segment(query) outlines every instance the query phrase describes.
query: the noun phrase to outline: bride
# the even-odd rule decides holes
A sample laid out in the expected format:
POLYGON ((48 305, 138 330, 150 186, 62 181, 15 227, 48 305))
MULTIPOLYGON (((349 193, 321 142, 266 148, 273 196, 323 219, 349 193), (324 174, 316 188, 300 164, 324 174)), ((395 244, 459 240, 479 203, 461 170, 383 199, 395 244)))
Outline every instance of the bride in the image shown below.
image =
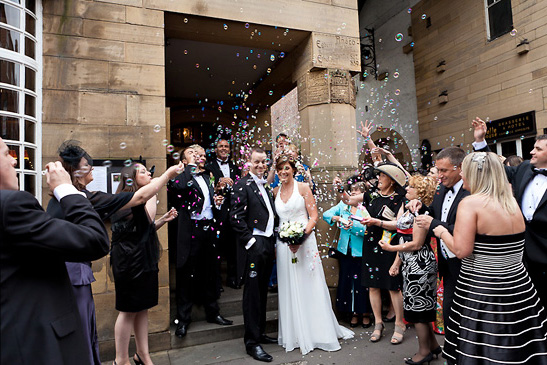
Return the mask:
POLYGON ((332 309, 331 299, 326 283, 321 259, 313 230, 318 219, 318 214, 315 200, 309 186, 304 183, 298 183, 293 179, 297 171, 296 162, 291 156, 281 156, 276 162, 276 169, 282 185, 274 190, 275 197, 275 207, 280 219, 280 225, 287 221, 304 223, 305 227, 305 239, 301 245, 288 245, 277 239, 276 252, 278 283, 279 320, 278 343, 284 347, 287 352, 299 347, 302 354, 306 354, 316 348, 328 351, 335 351, 341 348, 337 338, 349 339, 353 337, 353 332, 339 325, 332 309), (293 252, 297 259, 293 264, 293 252))

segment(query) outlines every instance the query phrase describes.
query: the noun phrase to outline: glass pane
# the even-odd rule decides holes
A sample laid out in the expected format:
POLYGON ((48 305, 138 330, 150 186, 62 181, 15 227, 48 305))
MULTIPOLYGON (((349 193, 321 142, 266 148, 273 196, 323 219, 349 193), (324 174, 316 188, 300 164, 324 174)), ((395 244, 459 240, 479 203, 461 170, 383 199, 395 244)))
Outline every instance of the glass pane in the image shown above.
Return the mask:
POLYGON ((20 26, 20 13, 19 9, 16 8, 5 4, 0 4, 0 22, 10 25, 14 27, 19 28, 20 26))
POLYGON ((0 26, 0 47, 9 50, 17 52, 19 52, 20 33, 2 28, 0 26))
POLYGON ((0 116, 0 136, 2 139, 17 140, 18 142, 20 136, 19 129, 19 119, 5 116, 0 116))
POLYGON ((35 165, 36 167, 35 160, 35 150, 32 148, 25 148, 25 152, 24 159, 25 161, 24 168, 30 170, 35 170, 35 165))
POLYGON ((530 152, 533 150, 535 142, 535 137, 530 137, 528 138, 524 138, 522 141, 522 150, 523 156, 522 156, 524 160, 529 160, 531 157, 530 152))
POLYGON ((17 162, 15 168, 19 168, 19 146, 8 145, 9 153, 17 162))
POLYGON ((33 14, 36 14, 36 9, 35 0, 26 0, 26 9, 30 10, 33 14))
POLYGON ((34 122, 29 120, 25 120, 25 142, 34 143, 35 143, 35 134, 36 126, 34 122))
POLYGON ((514 155, 516 155, 516 142, 514 141, 506 141, 508 142, 503 142, 501 143, 502 147, 502 154, 504 157, 508 157, 514 155))
POLYGON ((18 113, 18 92, 16 91, 0 88, 0 110, 18 113))
POLYGON ((21 4, 21 0, 9 0, 9 1, 17 4, 21 4))
POLYGON ((35 44, 33 40, 27 37, 25 37, 25 55, 34 59, 35 57, 35 44))
POLYGON ((490 34, 490 38, 493 39, 498 38, 498 37, 511 31, 513 27, 513 22, 512 15, 511 4, 510 0, 501 0, 500 2, 493 4, 488 10, 489 14, 490 34))
POLYGON ((20 69, 19 64, 4 60, 0 60, 0 82, 10 84, 16 86, 20 86, 20 69))
POLYGON ((35 175, 31 175, 25 174, 24 177, 24 190, 28 192, 33 195, 36 195, 36 177, 35 175))
POLYGON ((25 115, 27 115, 35 117, 36 115, 36 101, 34 96, 27 94, 25 94, 25 115))
POLYGON ((36 73, 33 69, 26 67, 25 70, 25 88, 29 89, 30 90, 35 91, 36 79, 36 73))
POLYGON ((36 21, 30 14, 26 13, 25 20, 26 18, 25 24, 26 22, 25 29, 29 34, 35 35, 36 21))

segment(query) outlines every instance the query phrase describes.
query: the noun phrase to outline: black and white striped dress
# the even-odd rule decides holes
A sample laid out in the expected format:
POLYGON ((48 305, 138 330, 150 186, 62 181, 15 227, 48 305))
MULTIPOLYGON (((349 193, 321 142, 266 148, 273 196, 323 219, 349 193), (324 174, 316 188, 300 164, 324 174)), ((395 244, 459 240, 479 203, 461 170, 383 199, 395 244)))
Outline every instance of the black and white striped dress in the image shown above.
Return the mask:
POLYGON ((444 356, 450 364, 547 364, 547 318, 545 309, 540 302, 536 291, 522 262, 524 243, 524 233, 511 235, 495 236, 477 235, 472 255, 463 259, 445 339, 444 356))

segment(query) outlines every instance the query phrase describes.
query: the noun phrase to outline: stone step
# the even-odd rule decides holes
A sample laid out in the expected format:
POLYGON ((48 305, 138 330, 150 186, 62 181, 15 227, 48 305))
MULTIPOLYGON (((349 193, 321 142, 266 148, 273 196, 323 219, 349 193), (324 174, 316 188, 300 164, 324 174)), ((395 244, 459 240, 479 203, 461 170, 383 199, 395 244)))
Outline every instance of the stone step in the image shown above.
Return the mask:
MULTIPOLYGON (((225 286, 224 291, 218 301, 221 315, 229 319, 234 316, 241 315, 242 313, 242 301, 243 289, 233 289, 225 286)), ((192 309, 192 322, 198 322, 206 319, 206 315, 202 306, 194 305, 192 309)), ((277 293, 268 293, 267 311, 273 311, 278 309, 278 297, 277 293)), ((172 322, 174 320, 176 313, 176 300, 173 294, 172 296, 171 305, 172 322)))
MULTIPOLYGON (((187 335, 181 339, 175 336, 176 326, 172 325, 170 329, 171 337, 171 348, 180 348, 223 341, 240 338, 243 344, 244 329, 243 314, 228 317, 233 321, 233 325, 225 326, 209 323, 204 320, 190 323, 187 335)), ((266 333, 277 332, 278 326, 278 314, 277 310, 269 310, 266 315, 266 333)))

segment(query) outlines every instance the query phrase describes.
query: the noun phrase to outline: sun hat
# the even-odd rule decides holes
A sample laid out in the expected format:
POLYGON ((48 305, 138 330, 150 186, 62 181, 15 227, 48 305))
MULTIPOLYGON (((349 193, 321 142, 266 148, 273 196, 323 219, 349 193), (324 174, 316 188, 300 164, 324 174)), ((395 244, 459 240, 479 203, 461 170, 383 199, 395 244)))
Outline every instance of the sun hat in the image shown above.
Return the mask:
POLYGON ((406 175, 404 171, 398 166, 394 164, 390 163, 384 163, 375 167, 374 169, 387 175, 401 187, 404 187, 406 183, 406 175))

